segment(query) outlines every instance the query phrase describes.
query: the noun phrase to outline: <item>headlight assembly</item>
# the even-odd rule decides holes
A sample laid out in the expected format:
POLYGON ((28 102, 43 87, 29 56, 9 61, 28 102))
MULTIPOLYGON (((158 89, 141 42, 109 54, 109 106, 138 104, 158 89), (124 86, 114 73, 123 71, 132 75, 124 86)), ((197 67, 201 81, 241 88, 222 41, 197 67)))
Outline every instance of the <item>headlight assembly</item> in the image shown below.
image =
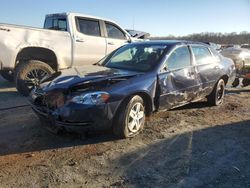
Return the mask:
POLYGON ((71 100, 71 102, 79 104, 96 105, 105 104, 108 100, 110 96, 107 92, 98 91, 98 92, 85 93, 77 96, 74 96, 71 100))

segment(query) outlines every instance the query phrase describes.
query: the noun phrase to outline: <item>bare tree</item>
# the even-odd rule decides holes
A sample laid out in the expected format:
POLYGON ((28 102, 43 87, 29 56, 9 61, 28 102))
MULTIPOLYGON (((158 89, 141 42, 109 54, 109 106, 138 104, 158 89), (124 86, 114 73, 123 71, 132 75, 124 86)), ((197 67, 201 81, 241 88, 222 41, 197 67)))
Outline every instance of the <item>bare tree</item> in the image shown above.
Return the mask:
POLYGON ((173 35, 170 35, 162 37, 151 37, 151 39, 160 40, 172 40, 170 39, 179 40, 188 40, 204 42, 211 42, 221 44, 250 44, 250 33, 246 31, 243 31, 238 34, 236 32, 228 33, 220 33, 206 32, 188 35, 186 36, 177 37, 173 35))

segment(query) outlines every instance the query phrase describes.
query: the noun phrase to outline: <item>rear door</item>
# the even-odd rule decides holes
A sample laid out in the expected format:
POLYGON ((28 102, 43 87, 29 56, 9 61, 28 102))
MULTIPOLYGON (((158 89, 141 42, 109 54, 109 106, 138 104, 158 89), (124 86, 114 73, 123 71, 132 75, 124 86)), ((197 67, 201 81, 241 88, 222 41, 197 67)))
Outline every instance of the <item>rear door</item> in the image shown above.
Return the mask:
POLYGON ((162 69, 158 76, 160 87, 160 108, 167 108, 167 109, 182 105, 196 99, 198 97, 197 92, 199 90, 200 84, 197 79, 197 74, 195 69, 192 64, 192 57, 188 46, 180 46, 173 50, 169 55, 165 63, 164 64, 162 69))
POLYGON ((77 30, 75 34, 74 39, 73 61, 75 66, 77 66, 89 64, 93 64, 97 62, 101 59, 106 55, 106 39, 104 36, 103 30, 101 28, 101 23, 99 20, 95 19, 86 18, 80 17, 76 17, 76 26, 77 30))
POLYGON ((125 44, 128 43, 128 38, 125 32, 118 26, 110 22, 106 22, 105 20, 104 24, 105 26, 104 28, 106 29, 106 33, 107 39, 106 37, 107 43, 107 54, 108 54, 125 44))
POLYGON ((220 59, 219 55, 218 57, 213 55, 208 47, 201 45, 192 45, 191 47, 192 53, 193 51, 195 66, 198 74, 198 79, 201 84, 202 90, 201 89, 201 94, 206 96, 207 95, 211 92, 215 84, 218 80, 221 74, 222 65, 220 63, 220 59))

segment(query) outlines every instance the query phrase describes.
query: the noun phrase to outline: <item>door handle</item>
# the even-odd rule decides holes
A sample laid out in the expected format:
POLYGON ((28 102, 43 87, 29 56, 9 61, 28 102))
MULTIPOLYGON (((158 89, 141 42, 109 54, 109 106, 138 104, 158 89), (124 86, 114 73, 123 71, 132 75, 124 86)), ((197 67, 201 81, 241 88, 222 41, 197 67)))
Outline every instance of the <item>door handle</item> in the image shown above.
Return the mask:
POLYGON ((114 45, 114 43, 112 42, 108 42, 108 45, 114 45))
POLYGON ((84 39, 78 38, 76 38, 76 42, 85 42, 84 39))

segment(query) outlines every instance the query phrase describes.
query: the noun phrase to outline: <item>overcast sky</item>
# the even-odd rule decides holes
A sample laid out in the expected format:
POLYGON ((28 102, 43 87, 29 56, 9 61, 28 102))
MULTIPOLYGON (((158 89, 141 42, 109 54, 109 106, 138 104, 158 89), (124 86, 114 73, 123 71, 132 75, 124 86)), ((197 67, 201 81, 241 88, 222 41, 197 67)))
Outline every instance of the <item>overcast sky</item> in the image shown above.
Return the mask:
POLYGON ((237 32, 246 31, 250 32, 250 0, 164 0, 127 0, 123 1, 115 0, 43 0, 2 0, 0 8, 0 22, 34 26, 38 27, 42 27, 45 14, 61 12, 75 12, 108 18, 116 21, 122 26, 126 28, 133 28, 149 32, 153 36, 165 36, 171 34, 180 36, 193 33, 206 32, 237 32))

